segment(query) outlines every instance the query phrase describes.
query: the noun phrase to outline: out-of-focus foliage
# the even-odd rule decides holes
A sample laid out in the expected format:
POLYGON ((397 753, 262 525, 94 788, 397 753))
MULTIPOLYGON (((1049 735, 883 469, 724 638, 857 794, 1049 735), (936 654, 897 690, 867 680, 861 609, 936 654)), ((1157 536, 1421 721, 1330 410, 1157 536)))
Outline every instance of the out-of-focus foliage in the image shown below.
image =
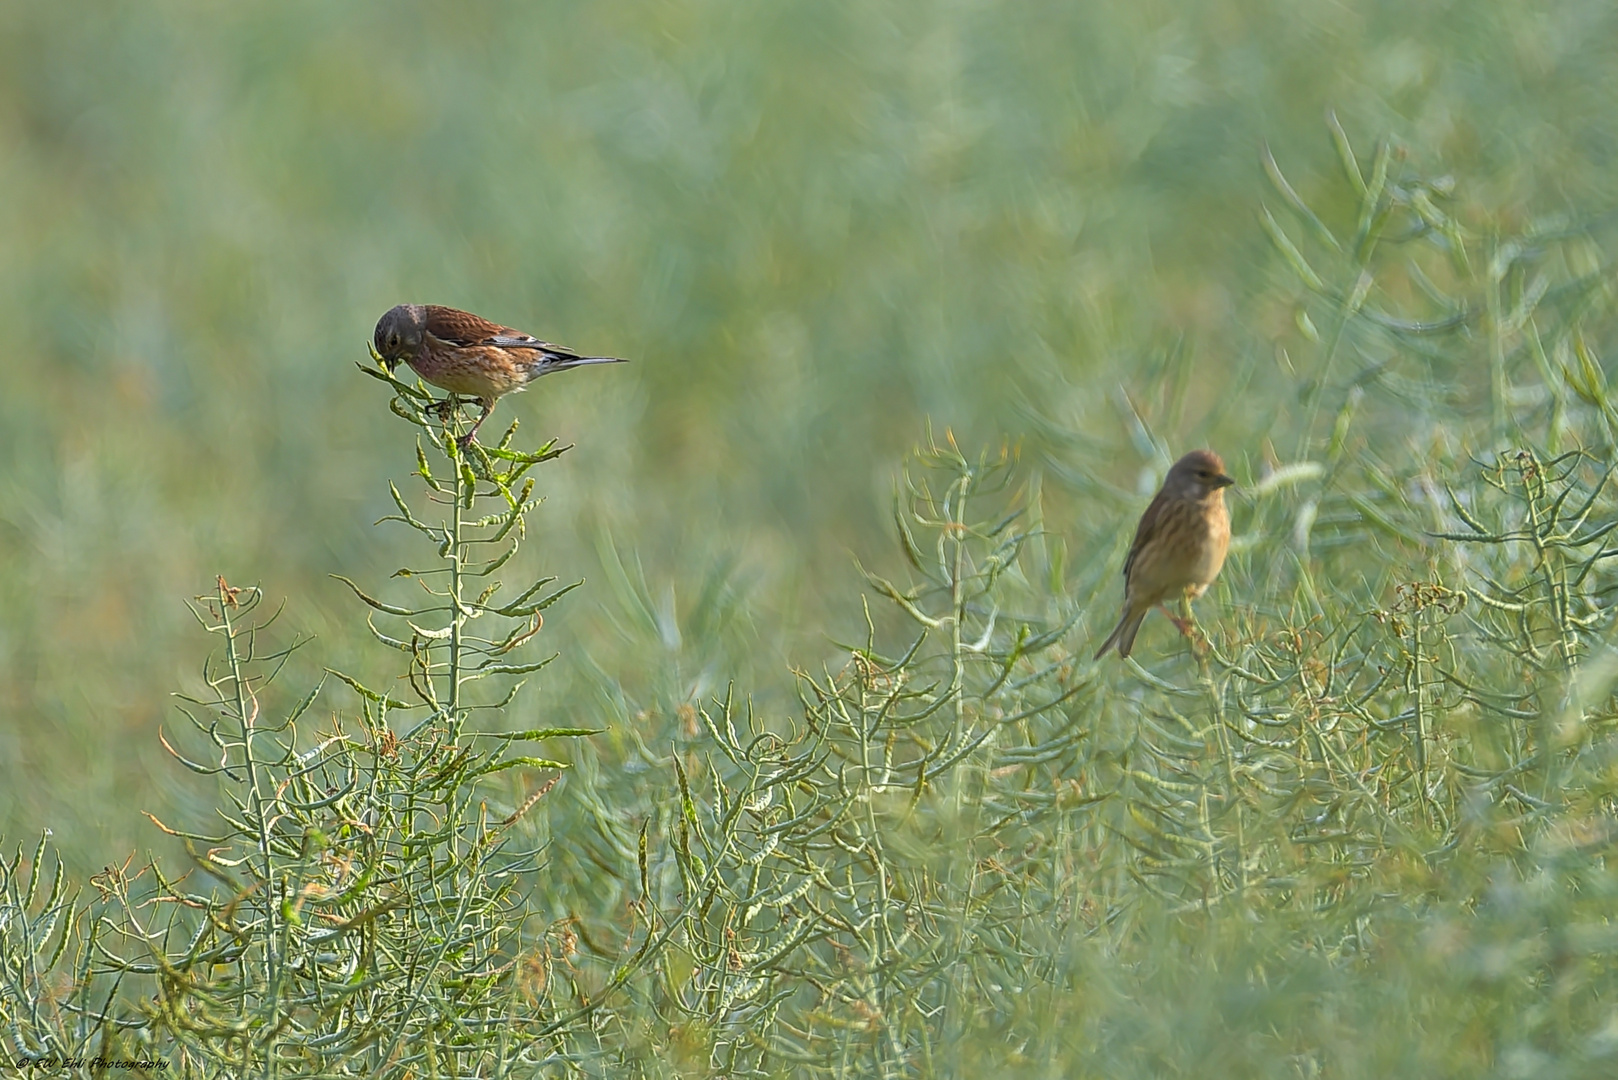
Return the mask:
POLYGON ((1457 175, 1461 216, 1487 231, 1542 213, 1602 211, 1614 197, 1614 15, 1606 4, 1424 6, 1319 2, 1167 4, 662 3, 93 5, 71 2, 9 4, 0 14, 0 308, 8 349, 0 380, 0 822, 9 830, 56 827, 87 872, 146 842, 144 832, 99 812, 111 800, 165 811, 180 801, 150 737, 185 661, 183 598, 217 573, 296 597, 296 619, 338 651, 355 641, 330 572, 396 556, 368 531, 401 439, 350 369, 380 312, 403 299, 442 301, 635 363, 551 379, 499 410, 589 449, 556 469, 546 524, 552 571, 637 578, 659 627, 655 660, 625 644, 632 613, 572 621, 551 688, 613 686, 630 709, 674 710, 745 672, 769 677, 822 657, 823 629, 851 611, 848 554, 878 545, 894 466, 930 416, 972 446, 1022 436, 1025 461, 1055 455, 1052 518, 1085 546, 1126 516, 1160 449, 1131 438, 1125 393, 1172 450, 1199 441, 1252 461, 1314 372, 1276 367, 1275 349, 1303 343, 1255 219, 1264 142, 1330 223, 1352 225, 1353 199, 1320 183, 1336 168, 1320 122, 1329 106, 1360 144, 1389 133, 1428 167, 1457 175))
MULTIPOLYGON (((1607 5, 1203 4, 716 4, 13 5, 0 16, 0 305, 10 345, 0 384, 0 833, 52 832, 68 868, 52 885, 45 848, 0 866, 6 1024, 93 1048, 90 921, 66 919, 74 882, 148 845, 174 856, 134 808, 207 832, 225 801, 174 769, 155 738, 174 685, 205 698, 183 598, 217 574, 292 597, 284 620, 318 640, 289 659, 285 678, 372 666, 377 645, 333 573, 374 580, 405 563, 384 477, 401 475, 410 441, 353 368, 378 314, 401 299, 446 302, 635 364, 547 380, 496 415, 580 446, 546 469, 531 540, 504 572, 591 579, 537 641, 564 654, 496 728, 606 727, 575 750, 577 768, 517 826, 538 856, 509 966, 481 969, 484 1031, 495 991, 538 1012, 554 1067, 676 1075, 751 1068, 833 1075, 1607 1075, 1618 1050, 1612 939, 1612 459, 1618 410, 1609 395, 1616 16, 1607 5), (1141 501, 1178 451, 1214 445, 1242 481, 1231 564, 1199 610, 1209 647, 1193 654, 1154 615, 1133 665, 1089 666, 1085 644, 1112 622, 1119 562, 1141 501), (984 481, 974 447, 1005 443, 1003 517, 960 517, 951 493, 984 481), (929 416, 939 434, 903 490, 894 549, 894 478, 929 416)), ((479 795, 521 804, 523 784, 499 773, 479 795)), ((342 691, 321 703, 333 722, 362 708, 342 691)))

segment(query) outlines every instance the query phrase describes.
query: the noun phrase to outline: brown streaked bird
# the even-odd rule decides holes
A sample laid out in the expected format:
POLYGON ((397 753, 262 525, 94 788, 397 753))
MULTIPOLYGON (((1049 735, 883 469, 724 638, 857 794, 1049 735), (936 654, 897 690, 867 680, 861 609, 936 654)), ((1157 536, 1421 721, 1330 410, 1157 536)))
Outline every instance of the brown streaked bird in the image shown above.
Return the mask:
MULTIPOLYGON (((1231 529, 1223 489, 1234 483, 1218 455, 1208 450, 1195 450, 1183 456, 1170 469, 1161 488, 1141 518, 1124 564, 1125 598, 1121 619, 1094 657, 1098 660, 1115 646, 1121 657, 1128 658, 1141 623, 1151 609, 1183 594, 1194 600, 1202 594, 1217 576, 1226 557, 1231 529)), ((1190 633, 1185 622, 1162 607, 1182 633, 1190 633)))
POLYGON ((468 445, 500 396, 520 390, 539 376, 584 365, 626 362, 618 358, 586 356, 458 309, 435 305, 396 305, 382 316, 374 330, 374 345, 390 375, 401 361, 409 364, 424 380, 453 394, 475 398, 483 405, 483 412, 460 443, 468 445))

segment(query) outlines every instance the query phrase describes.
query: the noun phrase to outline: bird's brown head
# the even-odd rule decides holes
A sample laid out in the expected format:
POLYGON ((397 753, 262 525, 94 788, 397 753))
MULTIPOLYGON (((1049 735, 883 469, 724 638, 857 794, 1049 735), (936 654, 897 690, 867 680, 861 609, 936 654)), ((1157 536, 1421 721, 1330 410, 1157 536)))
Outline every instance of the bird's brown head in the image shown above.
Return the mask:
POLYGON ((1192 451, 1181 458, 1170 468, 1164 483, 1164 490, 1179 497, 1199 500, 1215 494, 1236 482, 1225 471, 1223 462, 1217 454, 1205 449, 1192 451))
POLYGON ((385 313, 377 323, 374 333, 374 346, 390 375, 398 364, 415 356, 420 349, 425 329, 425 309, 420 305, 397 305, 385 313))

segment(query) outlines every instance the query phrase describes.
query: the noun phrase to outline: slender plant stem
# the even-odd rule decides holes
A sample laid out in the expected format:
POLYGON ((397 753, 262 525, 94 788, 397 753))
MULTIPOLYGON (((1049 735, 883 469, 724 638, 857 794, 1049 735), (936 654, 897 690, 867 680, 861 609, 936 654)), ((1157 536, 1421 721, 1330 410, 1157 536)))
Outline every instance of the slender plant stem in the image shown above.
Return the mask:
MULTIPOLYGON (((261 864, 261 885, 265 915, 265 984, 274 988, 279 982, 279 935, 275 926, 277 910, 269 829, 255 745, 256 716, 237 640, 237 633, 230 617, 230 610, 236 600, 221 577, 218 583, 217 593, 234 693, 236 714, 241 727, 242 750, 248 777, 249 797, 261 864)), ((272 1031, 278 1026, 278 1002, 276 993, 268 994, 265 1029, 272 1031)), ((277 1057, 272 1051, 263 1054, 261 1074, 267 1078, 275 1076, 277 1057)), ((244 1043, 251 1045, 252 1039, 244 1039, 244 1043)))
MULTIPOLYGON (((463 626, 462 581, 465 550, 463 539, 463 506, 470 503, 474 495, 475 481, 457 455, 451 462, 455 466, 456 484, 448 557, 450 573, 449 597, 450 601, 451 627, 447 704, 449 729, 453 740, 458 740, 461 726, 460 697, 463 626)), ((452 445, 451 438, 446 430, 446 445, 452 445)))

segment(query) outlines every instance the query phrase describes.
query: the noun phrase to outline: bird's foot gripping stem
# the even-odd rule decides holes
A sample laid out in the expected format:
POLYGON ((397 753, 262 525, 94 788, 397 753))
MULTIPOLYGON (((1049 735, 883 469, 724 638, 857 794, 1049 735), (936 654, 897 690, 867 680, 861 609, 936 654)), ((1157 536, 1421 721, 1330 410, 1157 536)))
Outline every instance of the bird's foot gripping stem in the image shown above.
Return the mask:
POLYGON ((1160 604, 1159 608, 1165 615, 1187 639, 1193 653, 1199 657, 1205 657, 1211 645, 1206 635, 1196 623, 1191 610, 1189 596, 1181 599, 1181 614, 1177 616, 1164 604, 1160 604))
MULTIPOLYGON (((440 422, 447 426, 455 412, 462 406, 478 399, 463 399, 458 395, 452 394, 430 406, 430 411, 436 414, 440 422)), ((467 432, 455 438, 456 446, 464 452, 474 441, 477 432, 492 410, 492 403, 480 402, 483 406, 483 411, 467 432)))
POLYGON ((456 440, 459 448, 463 451, 473 444, 477 432, 492 410, 492 403, 484 402, 482 413, 474 423, 471 429, 456 440))
POLYGON ((1160 604, 1159 609, 1185 637, 1194 637, 1197 631, 1195 623, 1188 617, 1181 617, 1176 615, 1165 605, 1160 604))

